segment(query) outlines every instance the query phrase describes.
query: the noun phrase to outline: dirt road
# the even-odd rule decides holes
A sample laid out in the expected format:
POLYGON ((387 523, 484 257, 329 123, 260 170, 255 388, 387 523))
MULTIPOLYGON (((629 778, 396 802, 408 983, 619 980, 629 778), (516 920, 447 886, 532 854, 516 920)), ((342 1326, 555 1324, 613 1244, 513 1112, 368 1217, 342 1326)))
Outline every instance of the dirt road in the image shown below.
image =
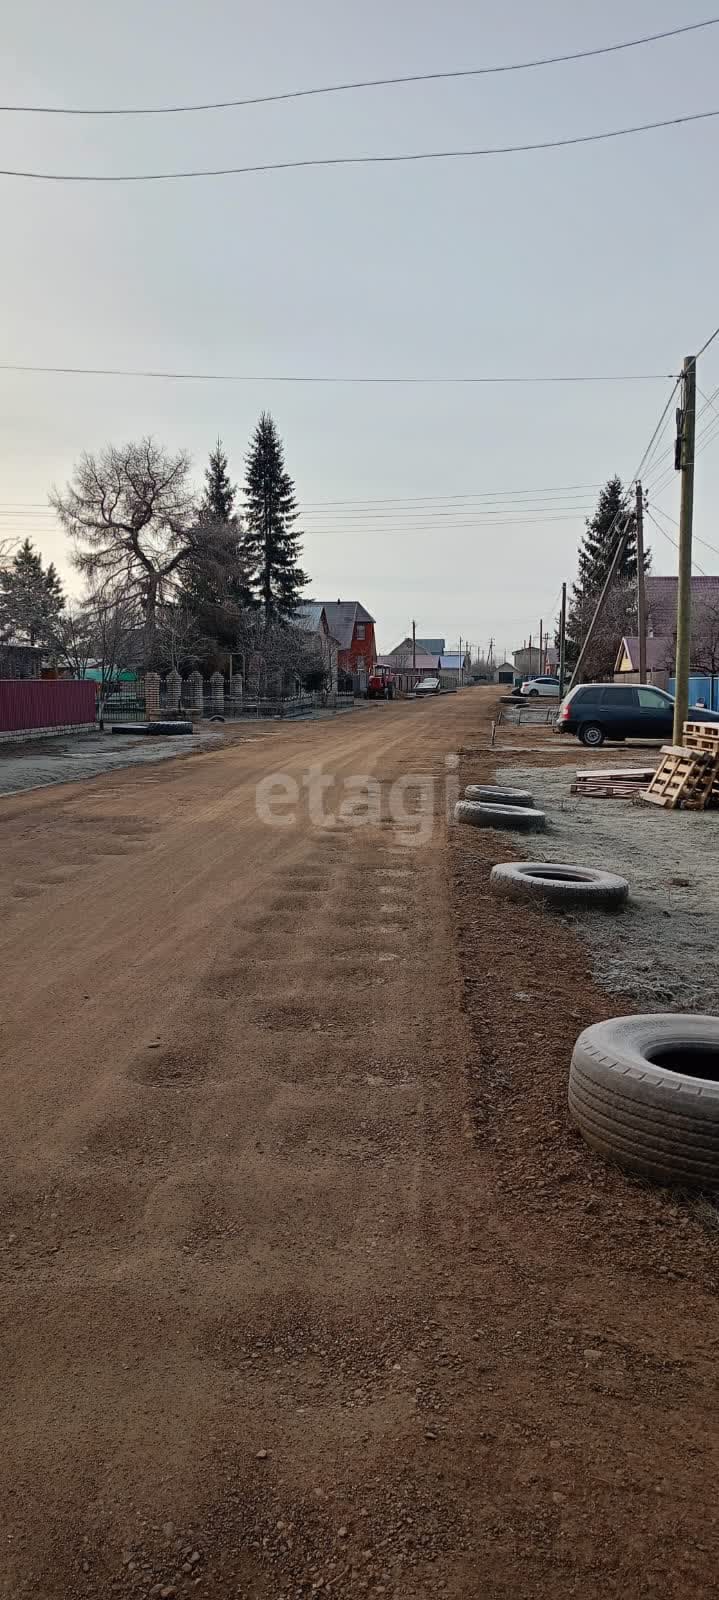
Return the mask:
MULTIPOLYGON (((444 804, 447 753, 482 736, 492 697, 478 691, 430 705, 378 705, 338 722, 295 727, 174 763, 7 800, 0 807, 3 978, 0 1211, 0 1496, 3 1530, 0 1594, 19 1600, 92 1600, 101 1596, 301 1597, 598 1595, 713 1594, 715 1422, 712 1244, 691 1219, 677 1222, 682 1279, 653 1275, 666 1203, 603 1177, 565 1129, 559 1094, 567 1044, 510 997, 527 966, 517 908, 489 911, 484 901, 485 842, 448 840, 441 818, 431 841, 406 844, 407 827, 387 816, 393 784, 411 772, 433 779, 438 811, 444 804), (527 1105, 502 1082, 502 1050, 517 1031, 530 1080, 527 1105), (368 773, 379 780, 382 815, 356 827, 348 811, 363 802, 345 781, 368 773), (285 826, 257 817, 256 785, 274 772, 285 776, 269 803, 285 826), (645 1226, 651 1270, 637 1266, 628 1231, 645 1226), (337 781, 317 798, 301 781, 317 765, 337 781), (549 1062, 557 1083, 549 1113, 537 1095, 549 1062), (309 803, 341 816, 330 828, 311 823, 309 803), (619 1254, 611 1233, 615 1186, 621 1217, 619 1254), (494 978, 508 959, 510 990, 494 978)), ((566 1033, 568 1003, 601 1010, 580 956, 575 978, 558 976, 554 1006, 566 1033)), ((575 960, 571 933, 562 930, 551 959, 575 960)))

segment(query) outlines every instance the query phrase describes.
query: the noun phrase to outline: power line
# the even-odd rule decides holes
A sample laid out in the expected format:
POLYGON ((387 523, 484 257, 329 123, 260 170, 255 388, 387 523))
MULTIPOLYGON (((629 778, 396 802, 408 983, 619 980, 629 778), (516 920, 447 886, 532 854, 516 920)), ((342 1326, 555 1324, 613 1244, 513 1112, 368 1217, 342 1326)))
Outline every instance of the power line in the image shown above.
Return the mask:
MULTIPOLYGON (((653 503, 652 509, 655 515, 659 515, 674 526, 678 528, 678 521, 673 516, 664 509, 653 503)), ((719 548, 699 536, 694 531, 693 536, 693 542, 701 544, 717 555, 719 555, 719 548)))
POLYGON ((14 363, 0 363, 0 371, 35 374, 129 378, 156 380, 269 384, 348 385, 486 385, 599 383, 645 381, 665 381, 675 374, 669 373, 546 375, 500 375, 496 376, 408 375, 270 375, 137 369, 96 368, 69 366, 50 366, 14 363))
MULTIPOLYGON (((677 541, 670 536, 661 526, 656 520, 651 511, 647 510, 647 515, 661 535, 678 551, 679 547, 677 541)), ((703 576, 708 576, 699 563, 692 559, 692 566, 703 576)))
POLYGON ((696 360, 705 352, 717 337, 719 334, 719 325, 701 347, 697 353, 696 360))
POLYGON ((102 184, 158 182, 259 174, 278 171, 416 163, 482 158, 543 151, 592 144, 719 117, 719 110, 698 112, 591 134, 502 146, 467 148, 370 155, 320 157, 219 168, 123 174, 56 173, 43 171, 12 169, 0 169, 1 177, 57 183, 95 183, 102 184))
POLYGON ((62 107, 42 105, 0 105, 0 112, 13 113, 76 116, 148 116, 192 113, 239 108, 282 102, 304 98, 351 92, 373 88, 478 77, 524 71, 593 58, 636 48, 714 26, 719 20, 715 17, 661 32, 605 46, 511 63, 353 81, 274 93, 267 95, 209 102, 142 107, 62 107))
POLYGON ((510 499, 520 496, 573 495, 580 492, 593 491, 602 486, 596 483, 552 486, 535 489, 529 489, 467 492, 442 495, 427 495, 412 497, 404 496, 363 499, 303 501, 305 507, 327 506, 331 507, 376 505, 417 504, 427 501, 444 501, 504 498, 510 499))

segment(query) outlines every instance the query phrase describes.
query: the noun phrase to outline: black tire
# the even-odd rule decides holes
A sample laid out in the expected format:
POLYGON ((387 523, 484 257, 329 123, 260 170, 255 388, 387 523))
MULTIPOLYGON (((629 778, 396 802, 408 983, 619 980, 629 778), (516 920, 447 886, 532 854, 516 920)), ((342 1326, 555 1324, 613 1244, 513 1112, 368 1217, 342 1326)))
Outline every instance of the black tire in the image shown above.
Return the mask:
POLYGON ((546 820, 544 812, 533 808, 512 805, 490 804, 463 800, 456 803, 454 814, 455 821, 481 827, 527 831, 544 830, 546 820))
POLYGON ((569 1083, 569 1110, 573 1121, 591 1148, 625 1169, 664 1184, 697 1187, 709 1191, 719 1188, 719 1018, 705 1015, 658 1014, 616 1018, 590 1026, 579 1036, 573 1051, 569 1083))
POLYGON ((490 888, 496 894, 515 899, 533 899, 567 908, 582 906, 613 911, 622 910, 628 897, 629 887, 626 879, 608 872, 570 864, 551 862, 520 862, 495 865, 490 874, 490 888))
POLYGON ((588 723, 581 726, 579 730, 579 739, 586 746, 590 748, 598 748, 604 743, 605 735, 603 728, 598 723, 588 723))
POLYGON ((469 801, 481 802, 494 804, 522 806, 531 808, 535 805, 532 795, 527 791, 516 788, 504 788, 494 785, 470 784, 464 788, 464 798, 469 801))
POLYGON ((535 689, 531 689, 528 693, 528 698, 539 697, 539 691, 535 689))
POLYGON ((179 720, 159 720, 148 723, 145 731, 154 736, 168 736, 191 735, 193 731, 192 723, 187 720, 177 719, 179 720))

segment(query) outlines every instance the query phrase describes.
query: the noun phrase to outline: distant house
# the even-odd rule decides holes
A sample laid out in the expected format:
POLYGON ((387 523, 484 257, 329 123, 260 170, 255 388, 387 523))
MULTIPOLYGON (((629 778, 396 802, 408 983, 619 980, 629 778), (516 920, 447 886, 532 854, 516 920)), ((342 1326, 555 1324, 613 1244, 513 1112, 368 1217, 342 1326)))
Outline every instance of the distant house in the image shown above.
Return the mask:
POLYGON ((443 636, 438 638, 424 638, 416 640, 417 647, 423 651, 427 655, 438 657, 444 653, 446 648, 446 641, 443 636))
POLYGON ((470 680, 471 663, 468 653, 452 652, 445 652, 439 656, 439 674, 442 686, 446 688, 458 687, 470 680))
POLYGON ((340 678, 351 679, 355 692, 362 693, 366 692, 368 680, 376 658, 374 619, 359 601, 343 601, 339 599, 335 602, 322 602, 330 632, 338 645, 338 671, 340 678))
POLYGON ((422 678, 439 675, 438 667, 439 657, 421 651, 416 646, 414 654, 414 663, 410 639, 410 647, 408 651, 400 647, 386 656, 377 657, 378 663, 383 667, 393 672, 397 692, 401 694, 411 693, 422 678))
POLYGON ((337 691, 339 643, 330 630, 325 606, 320 602, 310 600, 299 603, 293 618, 295 625, 303 632, 310 636, 317 659, 318 670, 322 671, 325 679, 326 687, 332 692, 337 691))
POLYGON ((12 641, 0 643, 0 679, 33 679, 41 677, 43 656, 47 653, 42 648, 12 641))
MULTIPOLYGON (((646 652, 646 679, 665 689, 674 673, 678 578, 674 576, 649 576, 645 580, 645 602, 647 629, 646 652)), ((692 634, 690 667, 698 672, 719 670, 719 576, 699 575, 691 578, 692 614, 692 634)), ((639 682, 639 636, 623 636, 617 653, 614 676, 616 682, 639 682)))
POLYGON ((525 678, 534 674, 539 675, 556 673, 558 671, 559 659, 558 649, 553 645, 546 645, 543 651, 537 644, 530 647, 526 646, 513 652, 514 669, 517 676, 525 678))
POLYGON ((513 664, 507 661, 503 661, 493 668, 492 678, 494 683, 511 685, 514 683, 515 671, 513 664))

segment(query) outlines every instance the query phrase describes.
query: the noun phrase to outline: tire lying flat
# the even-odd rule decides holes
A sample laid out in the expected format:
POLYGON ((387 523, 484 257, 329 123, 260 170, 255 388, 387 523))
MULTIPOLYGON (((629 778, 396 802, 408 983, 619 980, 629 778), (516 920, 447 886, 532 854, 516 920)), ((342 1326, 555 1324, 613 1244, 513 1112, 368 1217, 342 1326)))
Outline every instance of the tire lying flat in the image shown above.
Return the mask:
POLYGON ((124 724, 113 724, 111 730, 113 734, 155 735, 160 736, 191 735, 193 731, 192 722, 178 719, 177 721, 170 720, 124 724))
POLYGON ((698 1187, 707 1191, 719 1189, 719 1017, 698 1015, 660 1014, 616 1018, 590 1026, 577 1038, 572 1057, 569 1082, 569 1113, 588 1144, 604 1157, 629 1171, 664 1184, 698 1187))
POLYGON ((493 804, 522 806, 529 808, 534 808, 534 801, 531 792, 516 788, 505 788, 494 785, 470 784, 464 788, 464 798, 468 801, 493 804))
POLYGON ((463 800, 457 802, 454 813, 455 821, 479 827, 533 831, 544 829, 546 821, 545 813, 537 809, 513 805, 486 804, 472 801, 463 800))
POLYGON ((515 899, 533 899, 568 908, 580 906, 614 911, 622 909, 628 899, 629 885, 627 880, 615 874, 572 864, 552 862, 522 862, 498 864, 491 870, 490 887, 493 893, 515 899))

